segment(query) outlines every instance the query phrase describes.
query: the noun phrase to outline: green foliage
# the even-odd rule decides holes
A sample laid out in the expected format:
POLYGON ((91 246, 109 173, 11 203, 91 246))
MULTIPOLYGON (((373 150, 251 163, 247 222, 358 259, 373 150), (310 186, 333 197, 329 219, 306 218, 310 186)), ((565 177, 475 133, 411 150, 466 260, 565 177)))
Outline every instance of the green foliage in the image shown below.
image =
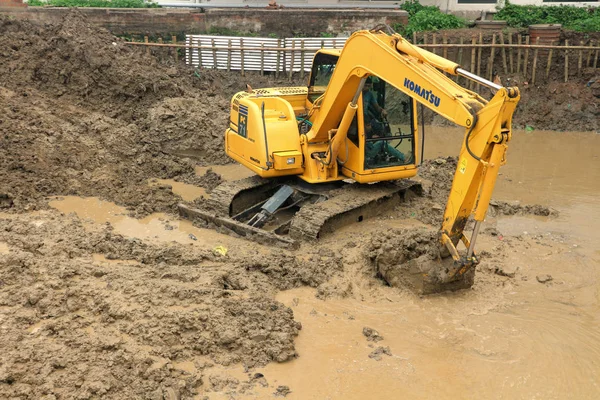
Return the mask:
POLYGON ((143 0, 28 0, 28 6, 39 6, 68 7, 90 7, 113 8, 157 8, 161 6, 153 2, 147 2, 143 0))
POLYGON ((424 6, 417 0, 408 0, 399 7, 409 13, 409 22, 407 26, 400 24, 394 24, 393 29, 407 37, 412 36, 413 32, 430 31, 445 29, 453 29, 465 27, 465 22, 461 19, 451 14, 446 14, 441 12, 437 6, 424 6))
POLYGON ((507 21, 508 26, 521 28, 525 28, 533 24, 561 24, 566 28, 581 31, 599 31, 598 26, 600 18, 600 9, 561 5, 551 6, 515 5, 506 0, 504 7, 500 8, 494 17, 494 19, 507 21))
POLYGON ((424 6, 420 4, 419 0, 407 0, 400 6, 400 10, 401 9, 408 12, 410 18, 416 14, 421 11, 427 11, 435 13, 436 12, 440 12, 439 8, 435 6, 424 6))
POLYGON ((585 32, 600 32, 600 15, 594 15, 593 17, 585 19, 575 21, 568 27, 571 29, 576 31, 585 32))
POLYGON ((409 20, 409 24, 404 28, 404 36, 411 37, 413 32, 430 31, 445 29, 455 29, 464 27, 465 25, 464 21, 453 15, 443 13, 438 10, 437 12, 432 12, 428 10, 423 10, 418 12, 409 20))

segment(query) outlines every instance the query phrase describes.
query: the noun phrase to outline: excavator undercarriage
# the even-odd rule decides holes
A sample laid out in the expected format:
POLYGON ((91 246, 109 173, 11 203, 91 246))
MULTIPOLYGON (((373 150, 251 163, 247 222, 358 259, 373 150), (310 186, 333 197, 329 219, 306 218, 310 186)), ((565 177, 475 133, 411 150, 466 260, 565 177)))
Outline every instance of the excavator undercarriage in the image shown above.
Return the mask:
POLYGON ((364 185, 340 181, 317 185, 312 185, 294 177, 267 179, 254 176, 240 180, 227 182, 217 186, 199 209, 184 204, 179 205, 180 215, 202 225, 219 227, 226 233, 242 236, 264 244, 277 244, 284 247, 297 248, 300 241, 312 241, 322 238, 344 226, 376 216, 410 198, 422 195, 422 187, 417 181, 405 180, 364 185))

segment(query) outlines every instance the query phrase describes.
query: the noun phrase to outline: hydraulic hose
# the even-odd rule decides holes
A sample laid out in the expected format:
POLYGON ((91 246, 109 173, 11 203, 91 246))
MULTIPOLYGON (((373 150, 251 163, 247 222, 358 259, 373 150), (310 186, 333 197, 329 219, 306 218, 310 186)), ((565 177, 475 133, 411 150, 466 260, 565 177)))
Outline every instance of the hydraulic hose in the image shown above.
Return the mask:
POLYGON ((265 115, 265 103, 263 100, 261 107, 262 120, 264 133, 264 137, 266 154, 266 163, 267 169, 265 170, 269 170, 272 165, 271 161, 269 159, 268 142, 266 126, 265 115))
POLYGON ((481 161, 481 158, 476 155, 472 152, 470 148, 469 143, 470 136, 474 129, 477 123, 478 119, 477 114, 473 115, 473 122, 466 136, 465 141, 465 146, 469 154, 478 161, 481 161))

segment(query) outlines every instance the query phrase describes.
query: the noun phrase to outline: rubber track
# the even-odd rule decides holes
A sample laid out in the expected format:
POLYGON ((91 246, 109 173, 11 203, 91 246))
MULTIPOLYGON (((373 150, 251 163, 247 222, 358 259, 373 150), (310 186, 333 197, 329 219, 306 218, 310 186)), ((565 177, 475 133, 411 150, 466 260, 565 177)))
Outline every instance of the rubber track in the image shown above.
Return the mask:
POLYGON ((354 222, 358 219, 362 220, 372 216, 379 215, 386 204, 393 206, 399 203, 399 198, 393 198, 402 194, 413 187, 420 187, 419 183, 409 180, 403 180, 392 183, 380 183, 368 185, 352 184, 331 192, 329 199, 325 201, 303 206, 294 217, 291 222, 289 236, 297 240, 317 240, 323 234, 354 222))
POLYGON ((225 182, 214 188, 208 200, 209 206, 210 209, 216 211, 219 215, 230 216, 231 211, 236 214, 235 205, 235 198, 241 193, 248 190, 255 189, 265 186, 266 189, 275 183, 271 180, 264 179, 256 175, 238 180, 225 182))

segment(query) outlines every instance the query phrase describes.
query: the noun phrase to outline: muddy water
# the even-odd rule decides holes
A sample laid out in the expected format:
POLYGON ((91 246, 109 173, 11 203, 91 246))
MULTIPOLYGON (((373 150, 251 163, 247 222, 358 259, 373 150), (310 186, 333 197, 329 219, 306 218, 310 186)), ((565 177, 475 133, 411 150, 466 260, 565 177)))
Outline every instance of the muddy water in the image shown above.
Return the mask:
POLYGON ((171 179, 154 179, 156 180, 151 180, 150 185, 166 185, 171 186, 171 191, 175 194, 179 195, 185 201, 192 201, 202 196, 206 195, 206 190, 201 187, 176 181, 171 179))
MULTIPOLYGON (((257 387, 252 394, 239 398, 263 398, 272 393, 277 385, 288 385, 292 390, 289 399, 378 399, 399 398, 422 399, 600 399, 600 258, 598 225, 600 206, 596 200, 600 195, 600 160, 595 152, 600 150, 600 136, 596 134, 541 132, 516 132, 494 195, 496 199, 548 205, 560 210, 559 218, 517 217, 489 218, 486 224, 497 227, 502 234, 515 242, 505 251, 503 264, 518 267, 517 277, 512 279, 480 274, 474 290, 419 299, 390 288, 379 288, 378 296, 357 292, 352 299, 317 300, 313 289, 302 288, 279 293, 278 300, 291 307, 303 328, 296 342, 299 359, 283 364, 271 364, 260 370, 270 384, 269 388, 257 387), (385 340, 374 344, 361 335, 364 326, 378 330, 385 340), (377 361, 368 355, 379 346, 389 346, 392 355, 377 361), (554 280, 546 284, 538 283, 536 276, 550 274, 554 280)), ((463 130, 434 127, 429 131, 426 154, 428 158, 459 154, 463 130)), ((493 253, 499 239, 483 235, 478 248, 493 253)), ((242 380, 242 367, 221 371, 242 380)), ((397 226, 399 220, 379 221, 379 229, 397 226)), ((221 394, 207 393, 210 399, 228 398, 221 394)), ((327 241, 335 248, 336 236, 327 241)), ((352 234, 347 227, 339 235, 352 234)))
MULTIPOLYGON (((509 146, 506 165, 500 169, 500 174, 493 197, 499 200, 514 201, 530 204, 540 204, 553 207, 562 212, 559 220, 545 225, 543 229, 570 234, 581 240, 590 241, 598 238, 597 228, 600 217, 600 204, 597 200, 600 190, 600 135, 594 133, 574 132, 532 131, 534 132, 515 131, 509 146)), ((459 154, 465 130, 457 128, 428 127, 426 139, 425 158, 432 158, 459 154)), ((537 226, 532 218, 516 217, 502 222, 503 226, 516 232, 512 225, 517 224, 527 232, 527 225, 537 226)))
MULTIPOLYGON (((600 253, 597 245, 600 235, 595 229, 600 218, 600 206, 593 200, 600 195, 600 161, 594 151, 600 148, 600 135, 582 133, 516 132, 494 195, 497 199, 549 205, 561 211, 559 218, 517 217, 490 218, 485 224, 495 225, 504 236, 515 242, 506 250, 504 264, 518 266, 517 278, 497 281, 481 273, 473 290, 424 298, 418 298, 391 288, 379 287, 373 292, 357 290, 352 298, 322 301, 315 298, 315 289, 302 288, 279 293, 278 300, 291 307, 303 327, 296 341, 299 358, 283 364, 271 364, 255 371, 264 374, 268 387, 257 386, 246 394, 236 394, 235 398, 271 398, 278 384, 291 387, 290 399, 377 399, 400 398, 423 399, 585 399, 600 398, 600 253), (383 342, 371 343, 362 334, 363 327, 375 328, 384 338, 383 342), (379 346, 389 347, 391 355, 382 354, 379 362, 368 355, 379 346), (546 284, 537 283, 536 276, 550 273, 554 279, 546 284), (541 241, 533 235, 543 235, 547 240, 541 241)), ((191 243, 186 229, 192 229, 199 243, 214 246, 226 243, 231 238, 188 226, 186 222, 169 220, 166 215, 154 215, 141 221, 128 218, 123 208, 94 199, 66 198, 51 204, 65 213, 72 211, 97 223, 111 222, 117 232, 150 240, 176 240, 191 243), (176 227, 172 232, 164 230, 167 223, 176 227)), ((463 130, 449 128, 431 128, 427 137, 426 158, 459 154, 463 130)), ((206 377, 213 374, 234 376, 243 381, 248 376, 240 366, 203 371, 206 377)), ((478 249, 493 252, 498 239, 482 235, 478 249)), ((343 251, 335 242, 352 232, 346 228, 327 240, 331 248, 343 251)), ((216 173, 230 172, 229 179, 239 177, 245 168, 235 165, 216 173)), ((197 398, 223 399, 232 397, 225 393, 202 392, 197 398)), ((396 227, 397 220, 381 220, 376 229, 396 227)), ((181 369, 194 370, 192 360, 181 360, 181 369)), ((97 256, 95 262, 109 262, 97 256)))
POLYGON ((219 234, 211 230, 202 229, 195 227, 188 221, 175 218, 166 214, 158 213, 152 214, 142 219, 137 219, 129 217, 125 208, 97 198, 83 198, 72 196, 58 198, 49 202, 50 206, 64 213, 74 212, 81 218, 95 224, 102 224, 109 223, 114 227, 114 232, 127 236, 156 242, 175 241, 186 244, 196 244, 206 247, 214 247, 222 245, 228 245, 234 240, 230 236, 219 234))

